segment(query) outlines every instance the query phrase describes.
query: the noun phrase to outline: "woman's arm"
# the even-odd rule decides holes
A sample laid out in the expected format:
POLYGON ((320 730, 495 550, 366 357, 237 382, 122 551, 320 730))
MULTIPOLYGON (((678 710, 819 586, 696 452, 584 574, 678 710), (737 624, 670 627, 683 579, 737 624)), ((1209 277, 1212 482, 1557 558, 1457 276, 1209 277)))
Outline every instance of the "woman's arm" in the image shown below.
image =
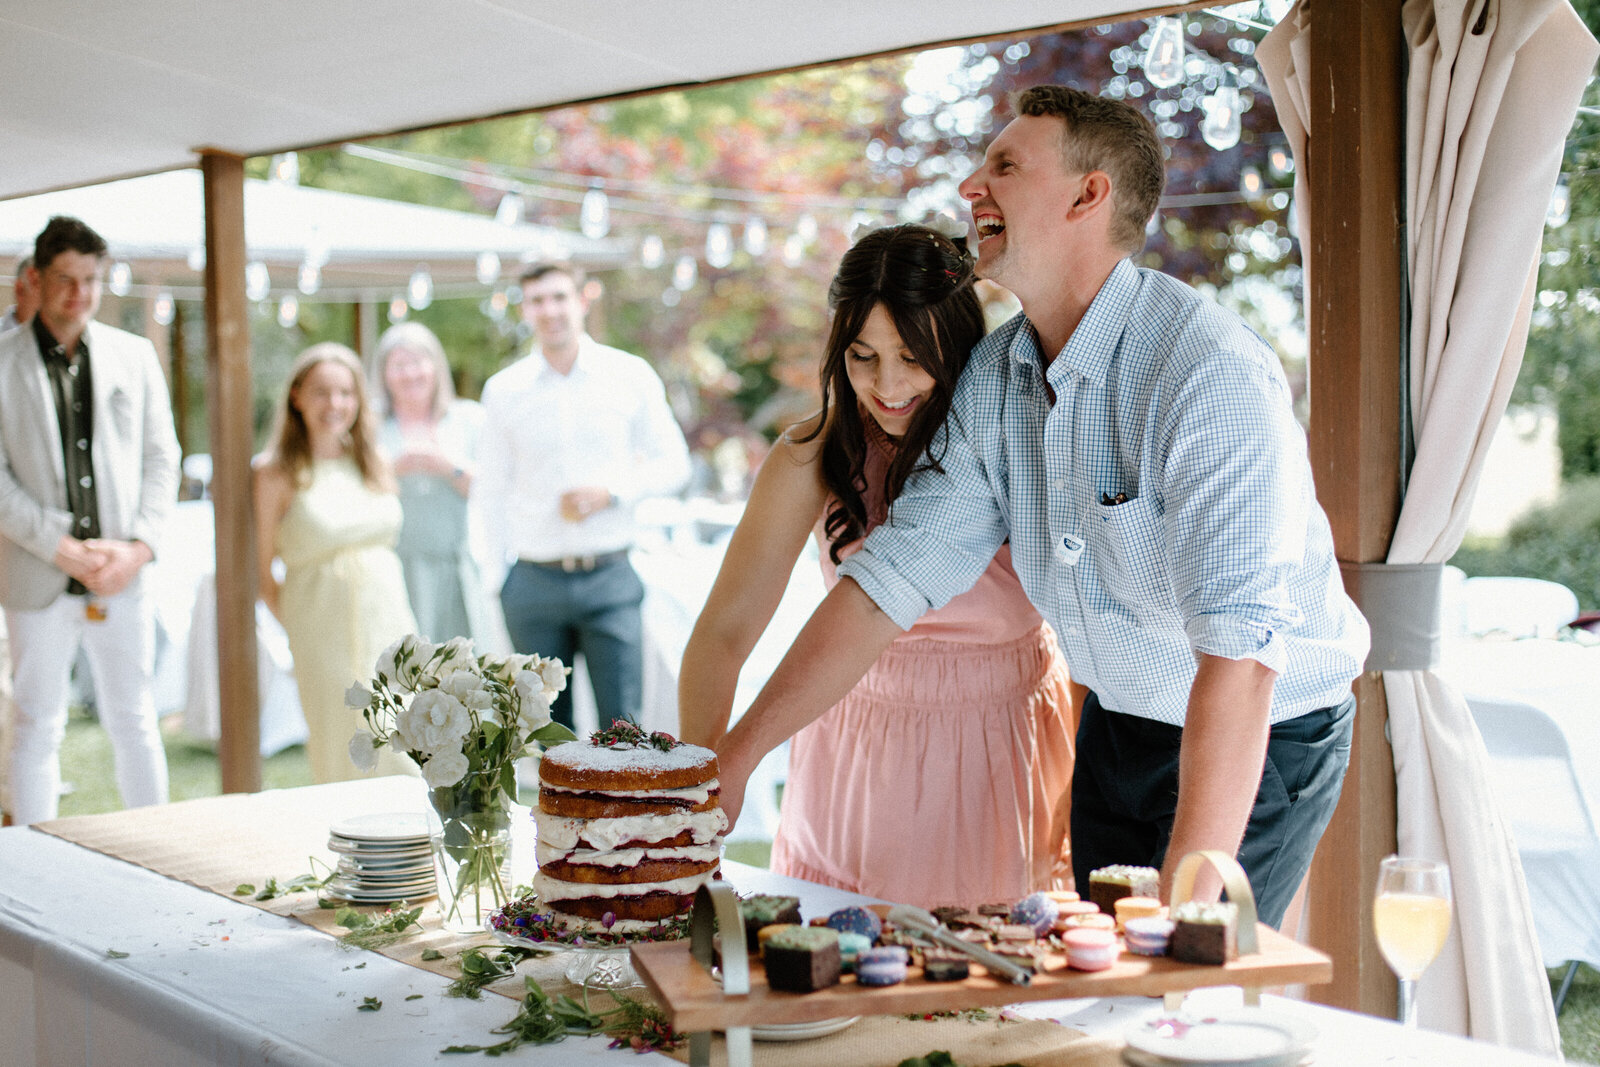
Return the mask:
POLYGON ((820 450, 817 440, 798 445, 785 437, 778 442, 761 467, 742 518, 733 535, 714 584, 685 649, 679 677, 680 734, 685 741, 712 748, 721 738, 728 727, 739 672, 776 610, 805 541, 821 516, 827 498, 817 463, 820 450))
POLYGON ((293 487, 288 476, 275 465, 258 460, 253 470, 253 492, 256 523, 256 548, 258 575, 258 596, 281 622, 280 599, 280 586, 273 573, 272 563, 275 556, 277 530, 292 498, 293 487))

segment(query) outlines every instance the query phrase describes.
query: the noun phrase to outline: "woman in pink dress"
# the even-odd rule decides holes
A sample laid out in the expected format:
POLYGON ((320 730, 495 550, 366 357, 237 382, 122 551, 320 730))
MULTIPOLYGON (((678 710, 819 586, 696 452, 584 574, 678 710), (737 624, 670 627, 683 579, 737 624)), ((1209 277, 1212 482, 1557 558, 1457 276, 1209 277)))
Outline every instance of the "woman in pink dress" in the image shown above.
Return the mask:
MULTIPOLYGON (((972 590, 926 615, 890 646, 844 700, 792 737, 789 776, 770 865, 781 873, 881 898, 928 907, 1013 901, 1033 891, 1072 884, 1066 832, 1073 759, 1073 712, 1067 671, 1054 633, 1030 605, 1004 546, 972 590)), ((828 294, 834 316, 821 371, 822 409, 781 437, 766 460, 685 652, 679 683, 680 731, 692 743, 713 746, 727 730, 738 673, 774 613, 806 537, 817 536, 828 586, 836 582, 835 567, 886 514, 912 471, 939 463, 939 434, 953 388, 984 325, 973 286, 973 261, 963 246, 927 226, 901 225, 869 233, 845 255, 828 294)))

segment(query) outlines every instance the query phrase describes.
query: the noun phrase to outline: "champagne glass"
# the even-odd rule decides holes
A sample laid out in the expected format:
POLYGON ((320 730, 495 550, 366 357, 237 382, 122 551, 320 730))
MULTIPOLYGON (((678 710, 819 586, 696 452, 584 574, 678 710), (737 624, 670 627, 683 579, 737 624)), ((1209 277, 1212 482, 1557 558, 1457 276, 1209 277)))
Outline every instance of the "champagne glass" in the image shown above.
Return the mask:
POLYGON ((1451 917, 1451 892, 1448 866, 1441 861, 1390 855, 1381 861, 1374 907, 1374 928, 1382 955, 1399 980, 1399 1022, 1413 1029, 1417 1024, 1414 998, 1416 981, 1438 955, 1448 936, 1451 917))

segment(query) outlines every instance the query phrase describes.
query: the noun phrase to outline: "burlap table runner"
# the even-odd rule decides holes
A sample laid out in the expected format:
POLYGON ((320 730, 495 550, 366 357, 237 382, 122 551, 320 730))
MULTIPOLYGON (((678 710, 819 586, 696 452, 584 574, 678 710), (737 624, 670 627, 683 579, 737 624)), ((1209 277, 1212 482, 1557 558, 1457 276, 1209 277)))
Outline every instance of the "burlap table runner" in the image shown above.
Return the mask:
MULTIPOLYGON (((425 787, 415 778, 389 777, 250 794, 233 794, 100 815, 72 817, 36 824, 36 829, 177 880, 300 922, 336 937, 346 932, 335 921, 336 910, 320 907, 313 892, 299 892, 263 901, 233 892, 243 883, 261 888, 269 877, 282 882, 314 870, 313 860, 331 866, 337 861, 327 845, 331 823, 365 814, 428 810, 425 787)), ((1120 1042, 1097 1041, 1056 1023, 1020 1020, 978 1022, 958 1017, 927 1020, 891 1016, 867 1016, 839 1034, 797 1043, 756 1043, 756 1062, 764 1067, 799 1067, 818 1064, 893 1067, 904 1059, 944 1049, 965 1067, 1017 1062, 1036 1067, 1109 1067, 1120 1062, 1120 1042)), ((459 935, 441 929, 436 905, 428 901, 421 918, 422 932, 374 951, 406 964, 454 979, 460 976, 459 954, 475 946, 499 946, 489 935, 459 935), (423 960, 422 954, 431 949, 443 954, 439 960, 423 960)), ((566 956, 558 954, 520 963, 517 976, 486 988, 516 1000, 524 994, 523 976, 532 977, 551 995, 566 993, 582 1001, 583 989, 565 980, 566 956)), ((604 995, 590 995, 594 1007, 609 1006, 604 995)), ((686 1061, 687 1047, 676 1055, 686 1061)), ((520 854, 531 857, 531 845, 520 854)))

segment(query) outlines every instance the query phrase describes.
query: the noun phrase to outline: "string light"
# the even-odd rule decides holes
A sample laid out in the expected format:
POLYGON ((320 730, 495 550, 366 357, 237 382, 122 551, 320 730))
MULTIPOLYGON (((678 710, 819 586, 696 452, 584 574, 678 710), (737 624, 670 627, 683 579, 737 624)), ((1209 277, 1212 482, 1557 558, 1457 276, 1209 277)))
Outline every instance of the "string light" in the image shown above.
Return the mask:
POLYGON ((665 262, 665 252, 664 243, 658 235, 650 234, 643 239, 640 246, 640 264, 647 269, 657 269, 665 262))
POLYGON ((246 281, 246 294, 248 299, 258 302, 267 298, 270 292, 271 281, 269 269, 264 262, 257 260, 248 264, 245 275, 246 281))
POLYGON ((1240 169, 1240 190, 1246 197, 1253 198, 1260 195, 1264 188, 1264 183, 1260 173, 1254 166, 1247 166, 1240 169))
POLYGON ((1203 140, 1214 149, 1221 151, 1234 147, 1239 141, 1241 133, 1241 103, 1238 88, 1223 84, 1203 100, 1204 117, 1199 125, 1199 131, 1203 140))
POLYGON ((196 245, 190 249, 187 255, 187 265, 190 270, 196 273, 203 271, 206 264, 206 254, 203 246, 196 245))
POLYGON ((1546 218, 1546 226, 1553 228, 1560 228, 1570 220, 1571 201, 1570 188, 1566 178, 1563 174, 1558 179, 1553 191, 1546 218))
POLYGON ((734 251, 731 229, 726 223, 716 222, 709 226, 706 233, 705 252, 708 265, 717 269, 724 269, 732 263, 734 251))
POLYGON ((1168 88, 1177 84, 1184 79, 1184 32, 1181 20, 1175 17, 1162 17, 1156 19, 1152 27, 1150 41, 1143 63, 1146 79, 1157 88, 1168 88))
POLYGON ((1281 178, 1286 176, 1293 171, 1294 164, 1292 155, 1285 146, 1275 146, 1269 151, 1268 158, 1269 167, 1273 176, 1281 178))
POLYGON ((815 241, 819 231, 818 224, 814 216, 808 212, 801 215, 796 222, 795 232, 806 245, 815 241))
POLYGON ((396 296, 390 301, 387 314, 390 322, 395 323, 405 320, 408 315, 409 307, 405 298, 401 296, 396 296))
POLYGON ((280 301, 277 312, 277 321, 281 327, 288 329, 297 323, 299 315, 299 297, 293 293, 288 293, 280 301))
POLYGON ((119 260, 113 263, 108 272, 106 285, 110 292, 119 297, 126 296, 130 290, 132 281, 131 267, 127 262, 119 260))
POLYGON ((480 284, 491 285, 497 281, 501 268, 501 262, 498 254, 492 251, 484 251, 477 256, 475 267, 475 276, 480 284))
POLYGON ((495 221, 501 225, 510 227, 522 221, 524 209, 522 198, 516 192, 507 192, 502 196, 495 213, 495 221))
POLYGON ((163 289, 158 295, 152 309, 152 317, 155 322, 163 326, 169 325, 174 321, 176 308, 174 297, 170 290, 163 289))
POLYGON ((782 246, 782 259, 785 265, 791 267, 797 267, 804 261, 806 241, 797 231, 786 237, 782 246))
POLYGON ((685 254, 679 257, 675 263, 672 276, 672 285, 678 292, 685 292, 692 288, 697 280, 698 272, 698 266, 693 256, 685 254))
POLYGON ((319 264, 309 257, 301 263, 298 270, 297 281, 297 287, 302 294, 313 295, 320 289, 321 281, 319 264))
POLYGON ((757 216, 747 220, 744 228, 743 241, 745 249, 751 256, 759 258, 765 254, 768 248, 769 237, 768 228, 764 220, 757 216))
POLYGON ((610 203, 603 189, 596 187, 584 194, 580 208, 580 231, 587 237, 593 240, 597 240, 606 236, 610 229, 610 203))
POLYGON ((419 264, 408 281, 406 301, 411 308, 418 310, 426 309, 432 303, 434 287, 432 279, 426 264, 419 264))
POLYGON ((299 185, 300 171, 298 155, 294 151, 273 156, 270 165, 270 180, 280 184, 299 185))

